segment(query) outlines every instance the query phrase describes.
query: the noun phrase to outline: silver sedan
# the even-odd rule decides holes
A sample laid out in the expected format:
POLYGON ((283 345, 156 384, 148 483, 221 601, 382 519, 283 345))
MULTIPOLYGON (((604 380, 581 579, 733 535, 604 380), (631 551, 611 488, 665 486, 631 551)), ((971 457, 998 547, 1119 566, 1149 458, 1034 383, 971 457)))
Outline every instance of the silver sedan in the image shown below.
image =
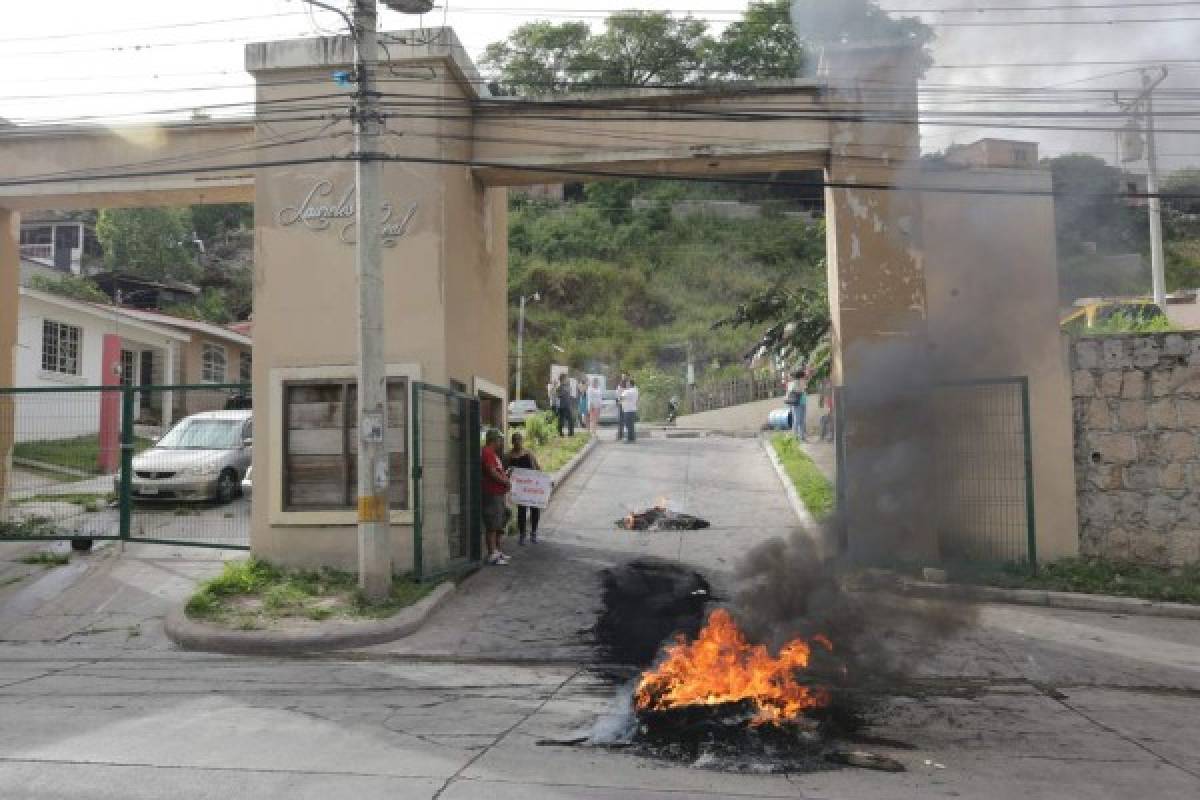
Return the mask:
MULTIPOLYGON (((205 412, 189 416, 179 422, 149 449, 134 457, 131 490, 134 499, 189 501, 213 499, 221 503, 229 502, 241 492, 241 482, 251 463, 252 412, 247 410, 205 412)), ((121 488, 119 475, 114 481, 116 492, 121 488)))

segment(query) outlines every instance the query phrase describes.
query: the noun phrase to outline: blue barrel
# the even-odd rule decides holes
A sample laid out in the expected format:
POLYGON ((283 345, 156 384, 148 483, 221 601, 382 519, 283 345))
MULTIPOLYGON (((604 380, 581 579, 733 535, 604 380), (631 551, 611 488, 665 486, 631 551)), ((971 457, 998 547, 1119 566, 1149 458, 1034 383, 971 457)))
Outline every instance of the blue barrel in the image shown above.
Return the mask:
POLYGON ((782 408, 770 412, 768 416, 768 424, 767 426, 769 430, 790 430, 792 426, 792 411, 788 408, 782 408))

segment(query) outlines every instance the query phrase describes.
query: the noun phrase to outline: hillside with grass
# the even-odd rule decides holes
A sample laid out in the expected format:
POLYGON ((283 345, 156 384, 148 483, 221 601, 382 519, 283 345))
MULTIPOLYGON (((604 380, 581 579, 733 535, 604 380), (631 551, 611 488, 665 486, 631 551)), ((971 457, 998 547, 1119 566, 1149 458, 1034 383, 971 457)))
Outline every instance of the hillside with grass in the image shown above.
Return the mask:
POLYGON ((515 357, 519 297, 539 294, 538 302, 527 302, 523 378, 526 396, 542 397, 551 364, 566 364, 577 370, 610 374, 628 370, 639 378, 651 417, 672 393, 681 395, 689 344, 701 379, 744 370, 744 357, 762 335, 753 327, 712 329, 715 322, 729 315, 737 304, 771 287, 825 286, 824 224, 794 212, 797 205, 784 199, 754 198, 762 213, 757 219, 726 219, 703 209, 702 200, 734 201, 747 199, 724 186, 629 181, 589 184, 578 201, 561 203, 534 200, 515 194, 510 197, 510 292, 512 351, 515 357))

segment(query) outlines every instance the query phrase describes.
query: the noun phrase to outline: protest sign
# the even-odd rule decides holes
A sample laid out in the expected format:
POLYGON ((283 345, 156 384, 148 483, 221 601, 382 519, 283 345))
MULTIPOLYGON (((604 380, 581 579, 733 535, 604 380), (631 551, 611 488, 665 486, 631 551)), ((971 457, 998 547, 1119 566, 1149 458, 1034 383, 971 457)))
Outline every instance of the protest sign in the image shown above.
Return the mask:
POLYGON ((547 507, 552 491, 552 481, 550 476, 543 472, 521 468, 516 468, 512 470, 510 495, 514 504, 542 508, 547 507))

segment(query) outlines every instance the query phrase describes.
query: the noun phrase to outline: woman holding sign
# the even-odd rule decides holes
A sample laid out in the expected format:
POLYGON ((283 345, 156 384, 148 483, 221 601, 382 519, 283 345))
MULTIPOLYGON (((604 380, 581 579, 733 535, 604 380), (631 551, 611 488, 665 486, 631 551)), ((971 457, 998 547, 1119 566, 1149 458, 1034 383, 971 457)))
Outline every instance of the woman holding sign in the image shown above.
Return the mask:
MULTIPOLYGON (((508 455, 508 467, 540 471, 540 465, 532 452, 524 448, 522 434, 518 432, 513 432, 511 442, 511 449, 508 455)), ((518 544, 524 546, 527 529, 527 518, 529 523, 531 543, 538 543, 537 534, 540 517, 540 509, 535 506, 517 505, 518 544)))

